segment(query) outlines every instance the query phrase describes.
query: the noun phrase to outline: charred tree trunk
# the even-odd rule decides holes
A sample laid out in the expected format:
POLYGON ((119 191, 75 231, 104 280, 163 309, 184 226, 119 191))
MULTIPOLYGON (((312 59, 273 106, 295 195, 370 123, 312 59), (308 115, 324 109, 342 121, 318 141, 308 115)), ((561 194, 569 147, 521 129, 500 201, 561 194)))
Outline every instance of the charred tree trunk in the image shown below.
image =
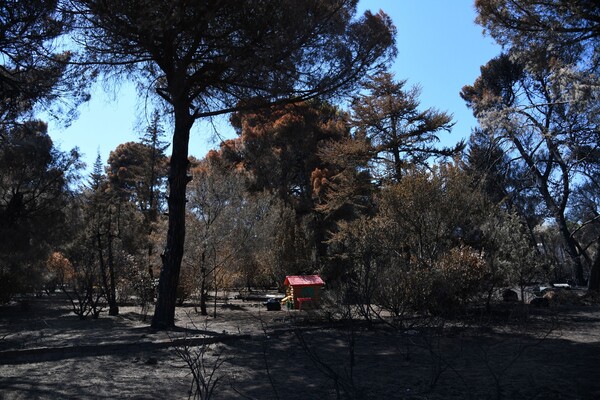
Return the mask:
MULTIPOLYGON (((600 292, 600 248, 599 248, 592 264, 588 284, 588 290, 593 291, 600 292)), ((600 239, 599 237, 598 242, 600 246, 600 239)))
POLYGON ((396 145, 392 148, 392 152, 394 160, 394 171, 396 182, 400 182, 403 173, 402 168, 403 164, 399 149, 396 145))
POLYGON ((96 233, 96 242, 103 289, 104 295, 109 306, 109 316, 115 316, 119 314, 119 310, 116 299, 116 285, 113 250, 113 236, 111 232, 112 226, 112 213, 109 208, 108 219, 106 230, 107 242, 106 241, 107 249, 106 260, 104 256, 103 248, 104 244, 102 238, 103 234, 98 226, 96 233))
POLYGON ((206 268, 202 266, 201 271, 201 276, 200 299, 200 311, 201 315, 206 316, 208 315, 207 310, 207 300, 208 296, 207 283, 207 275, 206 268))
POLYGON ((555 215, 555 220, 558 226, 560 234, 563 238, 566 250, 573 263, 575 279, 578 286, 582 286, 585 284, 584 271, 583 265, 576 241, 571 234, 571 232, 563 215, 555 215))
POLYGON ((109 284, 107 296, 107 300, 109 305, 109 316, 115 316, 119 314, 119 308, 117 303, 116 294, 116 282, 114 262, 113 247, 113 236, 109 231, 108 242, 108 262, 109 284))
POLYGON ((216 273, 217 273, 216 268, 214 271, 215 276, 214 277, 214 292, 213 311, 213 318, 217 318, 217 303, 218 289, 216 273))
POLYGON ((151 326, 156 329, 167 329, 174 327, 176 298, 182 259, 184 251, 185 231, 186 187, 191 179, 188 175, 188 150, 190 129, 195 119, 189 113, 189 104, 185 102, 178 104, 174 104, 175 118, 175 125, 168 179, 169 186, 168 207, 168 227, 166 247, 162 255, 162 266, 159 279, 157 300, 151 326))
POLYGON ((96 240, 98 256, 98 260, 100 268, 101 275, 102 281, 102 285, 105 291, 107 291, 109 286, 108 284, 108 280, 104 258, 102 247, 102 235, 99 230, 96 233, 96 240))

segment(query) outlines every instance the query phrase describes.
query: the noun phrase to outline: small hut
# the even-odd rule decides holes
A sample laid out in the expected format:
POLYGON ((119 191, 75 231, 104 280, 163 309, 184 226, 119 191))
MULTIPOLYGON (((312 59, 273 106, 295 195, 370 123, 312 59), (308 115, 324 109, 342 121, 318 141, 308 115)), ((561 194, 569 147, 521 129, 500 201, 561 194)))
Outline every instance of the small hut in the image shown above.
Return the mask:
POLYGON ((300 276, 286 276, 284 283, 286 287, 286 297, 282 300, 282 304, 287 304, 288 308, 291 308, 300 310, 308 308, 317 308, 320 297, 320 292, 326 283, 317 275, 302 275, 300 276))

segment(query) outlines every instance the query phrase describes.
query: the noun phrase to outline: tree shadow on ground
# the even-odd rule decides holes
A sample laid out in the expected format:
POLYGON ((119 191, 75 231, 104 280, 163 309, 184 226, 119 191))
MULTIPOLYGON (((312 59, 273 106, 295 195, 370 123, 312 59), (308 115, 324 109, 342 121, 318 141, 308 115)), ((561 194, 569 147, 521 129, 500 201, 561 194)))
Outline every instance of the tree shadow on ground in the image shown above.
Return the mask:
POLYGON ((300 343, 297 336, 291 333, 277 338, 264 337, 262 341, 239 341, 229 345, 230 363, 236 378, 229 389, 255 399, 300 399, 337 398, 338 389, 349 398, 374 399, 388 398, 409 399, 592 399, 600 398, 597 361, 600 356, 600 343, 578 343, 559 338, 547 338, 540 341, 539 337, 511 334, 459 335, 424 338, 414 333, 410 334, 369 331, 357 332, 352 355, 346 332, 337 330, 301 332, 305 345, 300 343), (307 347, 320 358, 316 364, 314 356, 307 353, 307 347))
POLYGON ((6 398, 186 398, 191 381, 190 373, 171 347, 177 339, 180 346, 189 345, 195 350, 203 344, 212 343, 205 352, 209 362, 217 357, 227 361, 217 372, 227 377, 217 391, 217 398, 278 399, 335 399, 346 394, 349 398, 372 399, 566 399, 600 399, 597 361, 600 357, 599 309, 591 307, 564 311, 532 310, 524 319, 508 320, 472 321, 464 326, 458 321, 446 321, 443 329, 428 327, 393 330, 362 323, 342 323, 331 325, 320 319, 314 326, 312 319, 294 318, 305 314, 291 312, 263 313, 260 308, 244 310, 224 310, 219 318, 211 319, 185 312, 179 314, 180 327, 170 332, 152 332, 147 324, 134 323, 138 313, 128 311, 117 317, 80 321, 61 305, 48 308, 48 315, 40 312, 46 302, 30 307, 30 314, 17 313, 9 318, 10 310, 0 308, 0 328, 14 335, 16 329, 33 328, 22 333, 34 337, 41 332, 45 335, 39 342, 56 350, 38 350, 29 345, 11 363, 0 355, 0 385, 6 398), (544 338, 557 312, 560 323, 544 338), (253 335, 237 334, 240 325, 253 335), (223 335, 225 330, 237 335, 223 335))
POLYGON ((187 398, 188 381, 186 372, 180 364, 176 363, 171 351, 167 349, 161 349, 135 354, 115 354, 108 356, 87 357, 35 364, 35 369, 30 365, 12 365, 4 368, 0 374, 1 399, 5 394, 7 399, 16 400, 69 398, 70 399, 113 399, 117 398, 154 399, 187 398), (162 360, 157 363, 148 363, 151 359, 162 360))

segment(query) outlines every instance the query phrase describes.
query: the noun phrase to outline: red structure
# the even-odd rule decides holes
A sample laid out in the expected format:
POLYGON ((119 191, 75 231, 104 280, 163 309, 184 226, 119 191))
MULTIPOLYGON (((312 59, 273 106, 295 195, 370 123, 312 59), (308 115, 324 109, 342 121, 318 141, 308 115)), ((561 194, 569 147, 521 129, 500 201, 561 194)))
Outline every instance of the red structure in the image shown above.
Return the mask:
POLYGON ((286 292, 287 296, 282 300, 282 304, 288 303, 288 308, 292 308, 300 310, 303 308, 312 308, 317 307, 320 297, 320 293, 325 284, 323 280, 317 275, 303 275, 299 276, 286 276, 284 284, 287 288, 286 292))

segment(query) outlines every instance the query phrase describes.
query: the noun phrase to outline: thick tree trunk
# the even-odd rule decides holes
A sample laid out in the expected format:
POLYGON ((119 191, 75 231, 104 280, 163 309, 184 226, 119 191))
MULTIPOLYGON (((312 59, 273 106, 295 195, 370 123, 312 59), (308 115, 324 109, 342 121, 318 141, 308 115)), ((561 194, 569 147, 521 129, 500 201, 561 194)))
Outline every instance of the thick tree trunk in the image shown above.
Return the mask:
POLYGON ((583 286, 585 283, 583 265, 575 240, 572 236, 566 221, 563 215, 555 215, 555 221, 557 222, 559 230, 562 236, 565 243, 565 248, 567 252, 571 258, 574 264, 574 273, 576 282, 578 286, 583 286))
POLYGON ((168 214, 168 227, 166 247, 162 255, 162 266, 159 279, 157 300, 151 326, 156 329, 167 329, 174 327, 176 299, 176 294, 184 249, 185 229, 186 187, 190 179, 187 174, 188 166, 188 156, 189 134, 194 120, 188 113, 189 108, 187 104, 174 105, 175 115, 175 123, 168 181, 169 181, 168 214))

